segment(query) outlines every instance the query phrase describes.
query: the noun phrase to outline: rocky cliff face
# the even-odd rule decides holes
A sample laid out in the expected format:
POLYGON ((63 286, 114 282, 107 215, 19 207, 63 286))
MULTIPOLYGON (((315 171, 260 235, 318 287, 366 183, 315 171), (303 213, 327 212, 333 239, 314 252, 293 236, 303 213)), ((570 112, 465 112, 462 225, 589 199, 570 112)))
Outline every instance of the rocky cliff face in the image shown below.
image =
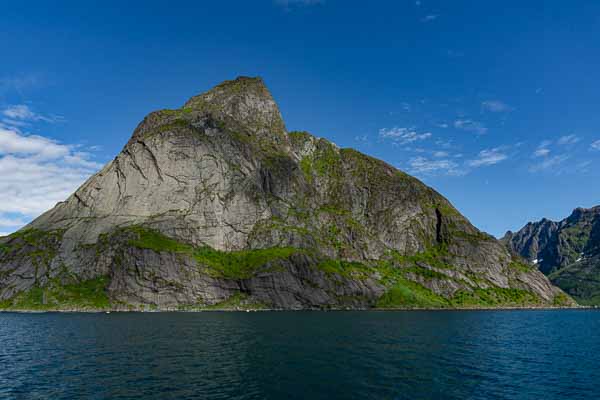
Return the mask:
POLYGON ((502 240, 510 250, 519 254, 548 275, 551 281, 576 298, 581 302, 587 304, 600 304, 600 206, 589 209, 577 208, 569 217, 559 222, 555 222, 544 219, 538 222, 528 224, 516 233, 508 232, 502 240))
POLYGON ((482 306, 571 305, 572 300, 549 282, 543 274, 513 258, 497 240, 473 227, 445 198, 416 179, 383 162, 303 132, 287 132, 276 103, 260 78, 240 78, 222 83, 206 93, 192 98, 181 109, 152 112, 141 122, 120 154, 67 199, 15 234, 0 239, 0 306, 6 308, 79 309, 83 308, 148 309, 261 308, 478 307, 482 306))

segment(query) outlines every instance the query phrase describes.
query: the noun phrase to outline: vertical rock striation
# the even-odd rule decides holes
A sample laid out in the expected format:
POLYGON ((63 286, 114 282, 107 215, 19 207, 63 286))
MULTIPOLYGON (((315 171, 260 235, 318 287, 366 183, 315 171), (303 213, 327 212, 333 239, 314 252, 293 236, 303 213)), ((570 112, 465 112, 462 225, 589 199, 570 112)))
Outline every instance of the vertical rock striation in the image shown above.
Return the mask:
POLYGON ((572 300, 549 282, 543 274, 514 258, 497 240, 473 227, 444 197, 414 178, 381 161, 304 132, 287 132, 277 105, 261 79, 242 77, 223 83, 205 93, 191 98, 181 109, 151 112, 138 126, 120 154, 70 196, 17 233, 0 239, 0 305, 5 308, 79 309, 84 308, 143 309, 268 308, 470 307, 572 305, 572 300))

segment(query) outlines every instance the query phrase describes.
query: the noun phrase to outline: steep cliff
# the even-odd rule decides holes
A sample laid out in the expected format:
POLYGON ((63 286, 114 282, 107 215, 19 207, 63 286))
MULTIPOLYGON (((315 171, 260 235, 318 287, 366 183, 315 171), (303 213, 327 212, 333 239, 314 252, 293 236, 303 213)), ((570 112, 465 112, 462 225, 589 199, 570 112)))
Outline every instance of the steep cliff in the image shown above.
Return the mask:
POLYGON ((507 245, 509 249, 519 254, 548 275, 552 282, 584 304, 600 304, 600 205, 589 209, 578 208, 568 217, 562 221, 556 222, 545 219, 538 222, 529 223, 516 233, 508 232, 502 240, 507 245))
POLYGON ((385 163, 350 149, 341 149, 329 141, 303 132, 287 132, 276 103, 260 78, 239 77, 190 99, 181 109, 152 112, 139 125, 119 155, 68 198, 18 232, 0 239, 0 307, 11 309, 141 309, 276 308, 463 307, 551 305, 572 305, 572 300, 548 281, 538 270, 513 259, 504 246, 490 236, 477 230, 441 195, 414 178, 385 163))

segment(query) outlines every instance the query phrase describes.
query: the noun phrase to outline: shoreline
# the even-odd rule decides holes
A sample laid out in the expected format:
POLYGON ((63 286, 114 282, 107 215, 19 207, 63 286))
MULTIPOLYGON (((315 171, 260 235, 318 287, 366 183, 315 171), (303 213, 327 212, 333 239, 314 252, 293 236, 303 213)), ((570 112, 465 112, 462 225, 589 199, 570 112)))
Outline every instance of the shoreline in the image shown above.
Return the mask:
POLYGON ((560 306, 544 306, 510 307, 506 306, 504 307, 484 307, 470 308, 466 307, 458 308, 416 308, 412 307, 402 308, 357 308, 313 309, 247 309, 243 308, 227 309, 202 309, 188 310, 166 309, 144 310, 104 309, 76 309, 22 310, 0 310, 0 313, 6 313, 39 314, 48 313, 84 313, 97 314, 102 313, 106 314, 115 313, 189 313, 222 312, 241 312, 245 313, 252 312, 350 312, 354 311, 369 312, 409 312, 414 311, 441 312, 448 311, 452 312, 471 311, 534 311, 585 310, 600 310, 600 306, 574 306, 570 307, 560 306))

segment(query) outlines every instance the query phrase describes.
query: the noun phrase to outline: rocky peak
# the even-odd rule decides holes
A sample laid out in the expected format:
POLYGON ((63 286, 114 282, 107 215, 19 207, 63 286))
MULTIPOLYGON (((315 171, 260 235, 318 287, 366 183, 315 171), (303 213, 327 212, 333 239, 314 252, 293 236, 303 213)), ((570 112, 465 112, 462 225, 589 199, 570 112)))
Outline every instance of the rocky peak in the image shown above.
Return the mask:
POLYGON ((66 307, 63 289, 79 282, 96 285, 115 307, 200 308, 242 300, 271 308, 430 307, 572 304, 570 299, 551 285, 541 273, 515 259, 494 238, 476 229, 444 197, 423 183, 384 162, 302 132, 287 133, 277 106, 261 78, 239 77, 190 99, 181 109, 152 112, 142 121, 121 153, 66 200, 36 219, 25 230, 0 240, 0 308, 29 307, 28 297, 42 293, 56 307, 66 307))
POLYGON ((197 110, 211 115, 219 124, 223 124, 231 128, 257 136, 261 139, 273 140, 278 143, 286 140, 286 128, 277 105, 261 77, 242 77, 222 83, 202 94, 193 97, 185 103, 183 109, 197 110))
POLYGON ((566 218, 557 222, 551 221, 545 218, 538 222, 528 224, 514 234, 506 235, 503 240, 512 250, 531 261, 535 262, 541 271, 552 276, 557 276, 564 270, 571 268, 578 268, 585 263, 591 265, 590 259, 600 252, 600 207, 597 206, 589 209, 578 207, 566 218))

